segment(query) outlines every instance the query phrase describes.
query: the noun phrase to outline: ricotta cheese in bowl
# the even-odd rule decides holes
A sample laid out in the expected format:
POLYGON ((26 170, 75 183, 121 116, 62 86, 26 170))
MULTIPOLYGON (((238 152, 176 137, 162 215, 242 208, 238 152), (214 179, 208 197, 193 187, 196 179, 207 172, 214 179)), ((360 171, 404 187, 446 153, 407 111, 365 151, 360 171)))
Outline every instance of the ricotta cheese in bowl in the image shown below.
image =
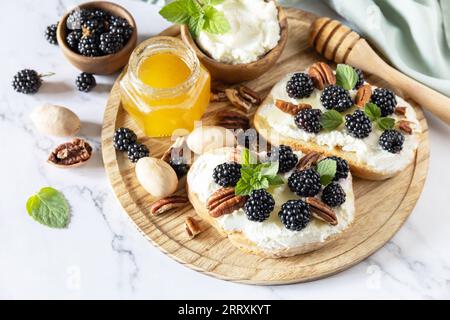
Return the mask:
POLYGON ((225 0, 224 2, 216 6, 216 9, 223 12, 230 25, 231 30, 224 34, 214 34, 203 31, 201 31, 197 40, 198 45, 215 60, 223 63, 234 64, 252 63, 275 47, 280 39, 280 26, 278 20, 278 11, 274 1, 254 0, 225 0))
MULTIPOLYGON (((294 99, 289 97, 286 91, 286 84, 294 73, 290 73, 280 80, 273 88, 271 92, 271 100, 263 106, 258 109, 258 114, 266 120, 270 127, 280 134, 290 138, 308 142, 311 141, 321 146, 325 146, 331 149, 338 147, 345 151, 355 153, 357 159, 366 165, 388 174, 396 172, 411 163, 414 157, 419 142, 416 133, 421 133, 421 128, 413 107, 400 97, 396 96, 398 106, 406 106, 406 114, 402 117, 395 114, 388 116, 396 120, 405 120, 409 121, 414 133, 410 135, 404 135, 405 139, 402 151, 397 154, 391 153, 381 148, 378 143, 379 138, 382 132, 374 126, 372 131, 368 137, 363 139, 358 139, 351 136, 347 131, 343 125, 335 130, 329 131, 323 130, 317 134, 307 132, 297 127, 293 116, 282 111, 275 106, 275 99, 284 100, 295 104, 302 103, 310 104, 314 108, 320 109, 323 112, 327 111, 320 101, 320 97, 323 90, 315 89, 311 95, 307 98, 299 99, 294 99)), ((348 110, 342 114, 352 113, 356 110, 356 106, 348 110)), ((353 100, 356 94, 356 90, 351 90, 350 95, 353 100)), ((377 87, 372 86, 372 91, 377 87)))
MULTIPOLYGON (((354 205, 354 198, 351 175, 345 179, 340 179, 338 182, 346 193, 346 201, 340 206, 334 209, 338 222, 335 227, 313 217, 309 223, 305 228, 299 231, 292 231, 288 229, 283 225, 278 215, 282 204, 290 200, 302 199, 290 191, 286 183, 278 187, 272 187, 268 189, 275 201, 275 207, 268 219, 262 222, 255 222, 248 219, 243 209, 236 210, 230 214, 223 215, 215 220, 221 228, 227 232, 240 232, 244 235, 257 246, 266 250, 280 250, 315 243, 319 243, 323 242, 332 236, 340 233, 347 228, 353 222, 355 210, 354 205)), ((230 159, 230 154, 225 152, 215 153, 206 153, 196 160, 189 171, 188 178, 188 183, 190 191, 196 194, 199 200, 203 203, 207 203, 209 197, 216 191, 222 187, 215 183, 212 177, 214 168, 230 159)), ((281 175, 286 182, 293 171, 281 175)), ((300 160, 303 154, 300 152, 295 152, 300 160)))

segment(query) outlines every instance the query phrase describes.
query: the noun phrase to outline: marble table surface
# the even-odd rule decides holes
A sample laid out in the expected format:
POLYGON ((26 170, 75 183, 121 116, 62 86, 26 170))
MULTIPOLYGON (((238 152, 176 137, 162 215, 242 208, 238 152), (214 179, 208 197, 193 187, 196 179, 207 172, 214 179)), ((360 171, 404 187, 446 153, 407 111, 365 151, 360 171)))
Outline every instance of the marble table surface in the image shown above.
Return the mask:
MULTIPOLYGON (((429 114, 431 154, 429 175, 422 195, 410 218, 394 238, 375 254, 359 264, 337 275, 310 283, 282 286, 260 286, 242 285, 215 279, 184 267, 165 255, 143 238, 128 219, 115 199, 105 175, 100 154, 100 133, 104 107, 115 76, 96 78, 99 84, 93 92, 86 94, 77 92, 73 81, 79 72, 66 62, 57 46, 50 45, 44 40, 43 31, 47 25, 55 22, 67 8, 75 4, 74 0, 16 0, 12 1, 0 1, 1 28, 15 28, 4 34, 3 44, 0 48, 0 128, 1 146, 0 171, 0 298, 7 299, 23 298, 98 299, 102 298, 171 299, 320 299, 341 298, 345 299, 450 298, 450 208, 449 204, 450 174, 449 128, 429 114), (83 123, 80 135, 93 143, 95 156, 86 166, 72 170, 62 170, 46 165, 45 160, 52 147, 63 140, 39 135, 28 118, 32 108, 46 102, 68 106, 79 115, 83 123), (70 203, 72 216, 69 228, 62 230, 54 230, 38 224, 27 215, 25 205, 27 198, 44 186, 52 186, 62 191, 70 203), (32 68, 42 72, 53 71, 57 74, 46 81, 39 93, 31 96, 15 93, 10 86, 13 74, 22 68, 32 68)), ((124 0, 118 2, 123 4, 136 16, 141 40, 158 32, 169 25, 157 15, 158 8, 145 3, 124 0)), ((330 15, 329 9, 313 1, 304 1, 301 5, 312 11, 330 15)))

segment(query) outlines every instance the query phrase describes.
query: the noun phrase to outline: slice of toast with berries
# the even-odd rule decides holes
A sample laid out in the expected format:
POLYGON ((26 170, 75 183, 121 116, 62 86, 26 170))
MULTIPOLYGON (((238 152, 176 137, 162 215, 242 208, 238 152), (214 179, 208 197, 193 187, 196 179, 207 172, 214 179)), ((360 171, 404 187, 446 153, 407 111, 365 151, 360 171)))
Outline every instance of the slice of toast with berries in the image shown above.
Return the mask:
POLYGON ((256 112, 254 119, 254 126, 265 139, 274 144, 284 144, 306 153, 313 151, 345 159, 349 164, 354 175, 371 180, 382 180, 396 175, 413 162, 420 139, 421 128, 414 109, 411 105, 388 89, 375 87, 366 82, 361 71, 347 65, 339 65, 334 72, 326 63, 321 62, 313 65, 306 71, 290 73, 281 79, 273 88, 256 112))

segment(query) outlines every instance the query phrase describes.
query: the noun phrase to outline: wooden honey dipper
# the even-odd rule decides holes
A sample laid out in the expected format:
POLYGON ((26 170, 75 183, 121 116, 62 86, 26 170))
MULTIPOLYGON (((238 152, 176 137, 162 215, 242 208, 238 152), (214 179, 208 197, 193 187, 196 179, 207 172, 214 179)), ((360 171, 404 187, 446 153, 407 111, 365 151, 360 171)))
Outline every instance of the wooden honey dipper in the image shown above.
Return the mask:
POLYGON ((310 45, 314 48, 327 59, 340 63, 349 64, 371 74, 375 75, 385 80, 392 86, 399 89, 403 95, 411 98, 420 105, 434 114, 439 118, 450 125, 450 99, 442 94, 435 91, 401 73, 390 66, 380 58, 370 46, 365 39, 361 38, 358 34, 342 24, 338 21, 324 17, 316 20, 311 26, 309 39, 310 45))

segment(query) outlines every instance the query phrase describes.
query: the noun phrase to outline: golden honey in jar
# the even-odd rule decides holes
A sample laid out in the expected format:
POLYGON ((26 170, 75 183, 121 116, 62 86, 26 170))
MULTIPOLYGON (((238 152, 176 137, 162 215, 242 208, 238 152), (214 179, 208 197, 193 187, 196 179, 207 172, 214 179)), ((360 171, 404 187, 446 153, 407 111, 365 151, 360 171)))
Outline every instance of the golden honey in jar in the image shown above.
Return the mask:
POLYGON ((138 124, 148 137, 170 136, 176 129, 184 129, 191 131, 194 127, 194 123, 201 118, 209 103, 210 95, 210 76, 208 72, 200 63, 193 50, 184 44, 181 40, 171 37, 155 37, 141 43, 134 51, 130 58, 129 66, 126 74, 120 83, 121 87, 122 104, 124 108, 138 124))

